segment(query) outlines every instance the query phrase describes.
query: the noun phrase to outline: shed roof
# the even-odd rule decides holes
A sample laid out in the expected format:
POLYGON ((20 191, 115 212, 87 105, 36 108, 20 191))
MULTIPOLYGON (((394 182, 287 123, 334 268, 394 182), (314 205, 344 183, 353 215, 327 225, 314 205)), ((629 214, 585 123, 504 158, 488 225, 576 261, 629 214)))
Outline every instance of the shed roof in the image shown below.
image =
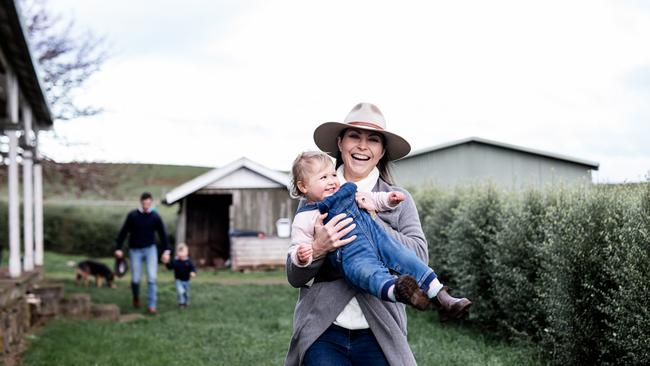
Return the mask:
POLYGON ((494 146, 514 151, 527 153, 548 158, 565 161, 585 166, 598 171, 599 166, 598 162, 577 158, 555 153, 545 151, 496 141, 477 137, 469 137, 462 139, 453 141, 427 148, 414 151, 400 160, 404 160, 421 155, 473 142, 486 145, 494 146))
POLYGON ((33 59, 25 35, 25 30, 18 10, 14 0, 4 0, 0 2, 0 46, 8 64, 17 77, 22 95, 30 104, 35 120, 37 126, 41 129, 47 129, 51 127, 53 123, 50 111, 49 105, 43 93, 40 79, 36 70, 36 64, 33 59))
MULTIPOLYGON (((249 170, 258 175, 276 184, 276 187, 287 187, 289 183, 290 179, 288 174, 270 169, 248 159, 243 157, 222 167, 211 170, 175 188, 166 194, 163 203, 170 205, 187 196, 201 189, 211 186, 215 186, 215 183, 228 177, 236 176, 238 171, 245 170, 249 170)), ((240 188, 256 188, 247 182, 241 182, 240 188)), ((229 181, 229 188, 236 189, 237 187, 232 186, 232 181, 229 181)), ((268 184, 264 184, 262 188, 268 188, 268 184)))

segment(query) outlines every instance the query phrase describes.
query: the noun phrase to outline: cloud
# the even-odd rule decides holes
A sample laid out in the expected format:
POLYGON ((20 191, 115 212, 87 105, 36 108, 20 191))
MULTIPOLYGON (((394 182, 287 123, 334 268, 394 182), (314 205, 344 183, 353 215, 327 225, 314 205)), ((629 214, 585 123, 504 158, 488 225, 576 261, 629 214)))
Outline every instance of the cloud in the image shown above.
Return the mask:
MULTIPOLYGON (((108 112, 103 116, 56 127, 71 137, 94 142, 97 151, 85 153, 88 159, 168 162, 202 165, 221 165, 243 155, 278 169, 286 169, 299 150, 315 148, 310 136, 319 122, 341 120, 350 108, 359 101, 375 102, 387 116, 390 129, 405 136, 416 149, 474 135, 602 162, 599 180, 623 180, 644 175, 649 152, 643 136, 648 136, 647 73, 650 62, 650 10, 634 2, 587 1, 552 1, 536 3, 513 1, 434 2, 344 1, 312 2, 288 1, 194 3, 180 7, 171 2, 127 2, 75 3, 80 17, 112 34, 114 42, 129 50, 105 67, 82 98, 86 101, 104 105, 108 112), (144 153, 136 149, 142 136, 149 136, 144 153)), ((69 152, 51 150, 54 156, 69 156, 69 152)))

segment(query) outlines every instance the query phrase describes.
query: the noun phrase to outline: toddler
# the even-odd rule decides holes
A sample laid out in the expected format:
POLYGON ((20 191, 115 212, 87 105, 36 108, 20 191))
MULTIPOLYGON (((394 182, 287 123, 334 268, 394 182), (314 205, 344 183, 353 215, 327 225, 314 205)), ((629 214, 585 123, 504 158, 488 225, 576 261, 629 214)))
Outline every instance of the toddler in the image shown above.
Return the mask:
POLYGON ((177 291, 179 307, 182 309, 186 308, 189 304, 189 299, 190 279, 196 276, 196 268, 188 256, 188 246, 184 243, 179 243, 176 249, 176 257, 173 259, 166 265, 168 269, 174 270, 176 289, 177 291))
POLYGON ((328 213, 325 222, 342 212, 353 219, 356 226, 345 238, 356 235, 356 240, 328 254, 326 259, 339 269, 350 284, 385 301, 402 302, 424 311, 432 302, 440 310, 441 320, 458 317, 464 314, 472 303, 467 298, 452 298, 437 278, 435 272, 419 259, 413 252, 391 237, 379 226, 365 209, 381 211, 393 209, 407 197, 401 191, 385 192, 358 193, 355 183, 346 183, 341 187, 334 165, 327 154, 320 152, 304 152, 297 157, 292 168, 292 194, 306 198, 306 204, 299 209, 292 224, 291 244, 289 254, 293 264, 300 267, 309 266, 312 262, 314 230, 316 221, 321 214, 328 213), (391 273, 398 273, 397 277, 391 273))

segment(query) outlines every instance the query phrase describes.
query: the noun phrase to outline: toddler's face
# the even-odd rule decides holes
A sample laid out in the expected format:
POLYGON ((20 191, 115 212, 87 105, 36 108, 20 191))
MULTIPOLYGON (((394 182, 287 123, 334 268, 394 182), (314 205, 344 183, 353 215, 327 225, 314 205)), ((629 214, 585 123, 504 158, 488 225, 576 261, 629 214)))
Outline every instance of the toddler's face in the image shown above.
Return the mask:
POLYGON ((340 185, 334 165, 331 163, 325 163, 316 171, 315 171, 303 182, 301 190, 308 200, 313 202, 322 200, 338 191, 340 185))
POLYGON ((177 250, 177 255, 180 259, 184 259, 187 258, 188 254, 188 252, 186 248, 182 248, 177 250))

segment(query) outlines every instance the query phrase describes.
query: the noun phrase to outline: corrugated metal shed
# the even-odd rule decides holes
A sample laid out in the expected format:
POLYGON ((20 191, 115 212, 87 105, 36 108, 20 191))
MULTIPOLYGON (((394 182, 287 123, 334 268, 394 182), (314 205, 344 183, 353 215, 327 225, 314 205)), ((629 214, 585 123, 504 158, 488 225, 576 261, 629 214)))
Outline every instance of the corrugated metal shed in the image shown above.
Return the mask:
POLYGON ((521 146, 475 137, 459 140, 416 151, 395 163, 395 176, 398 184, 408 186, 418 186, 430 184, 446 187, 462 184, 490 181, 507 189, 520 189, 531 186, 538 187, 562 183, 567 184, 591 184, 591 173, 600 166, 597 162, 521 146))

